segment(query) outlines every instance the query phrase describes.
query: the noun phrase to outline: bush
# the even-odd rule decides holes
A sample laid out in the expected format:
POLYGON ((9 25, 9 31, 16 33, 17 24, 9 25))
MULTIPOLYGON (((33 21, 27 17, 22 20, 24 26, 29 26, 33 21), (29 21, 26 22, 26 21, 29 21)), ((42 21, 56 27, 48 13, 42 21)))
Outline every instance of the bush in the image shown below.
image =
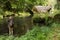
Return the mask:
POLYGON ((60 14, 56 14, 54 17, 54 22, 60 23, 60 14))

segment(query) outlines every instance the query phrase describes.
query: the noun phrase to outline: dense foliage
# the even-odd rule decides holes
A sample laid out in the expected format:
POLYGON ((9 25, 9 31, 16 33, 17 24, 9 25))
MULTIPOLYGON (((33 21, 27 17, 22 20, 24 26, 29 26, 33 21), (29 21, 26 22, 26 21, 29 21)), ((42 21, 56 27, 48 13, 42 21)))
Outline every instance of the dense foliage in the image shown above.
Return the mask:
POLYGON ((55 40, 60 40, 60 24, 53 23, 51 26, 33 26, 35 27, 24 35, 20 37, 16 36, 18 37, 10 36, 5 36, 1 35, 0 38, 0 40, 52 40, 57 39, 55 40))
POLYGON ((60 1, 58 0, 0 0, 0 40, 60 40, 60 1), (33 17, 29 17, 30 13, 29 15, 29 12, 25 12, 25 11, 27 8, 27 7, 31 10, 33 7, 34 6, 36 5, 44 6, 51 5, 52 6, 52 10, 50 12, 52 13, 45 12, 47 13, 39 13, 41 14, 37 13, 34 13, 34 11, 33 12, 34 14, 33 17), (8 21, 7 23, 8 17, 5 17, 5 16, 13 14, 15 14, 14 21, 14 34, 15 32, 14 36, 12 35, 8 36, 8 26, 7 28, 8 21), (29 30, 28 28, 30 28, 32 24, 31 22, 33 22, 33 26, 32 29, 29 30))

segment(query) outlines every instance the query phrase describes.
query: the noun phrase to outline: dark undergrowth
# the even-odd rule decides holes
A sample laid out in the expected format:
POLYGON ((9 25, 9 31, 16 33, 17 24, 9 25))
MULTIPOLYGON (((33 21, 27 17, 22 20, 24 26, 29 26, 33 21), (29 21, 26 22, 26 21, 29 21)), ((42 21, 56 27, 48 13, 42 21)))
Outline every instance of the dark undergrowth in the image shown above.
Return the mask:
POLYGON ((54 23, 50 26, 34 26, 32 30, 29 30, 26 34, 21 36, 22 37, 16 36, 17 37, 10 35, 12 36, 6 36, 2 35, 0 36, 0 40, 60 40, 60 24, 58 23, 54 23))

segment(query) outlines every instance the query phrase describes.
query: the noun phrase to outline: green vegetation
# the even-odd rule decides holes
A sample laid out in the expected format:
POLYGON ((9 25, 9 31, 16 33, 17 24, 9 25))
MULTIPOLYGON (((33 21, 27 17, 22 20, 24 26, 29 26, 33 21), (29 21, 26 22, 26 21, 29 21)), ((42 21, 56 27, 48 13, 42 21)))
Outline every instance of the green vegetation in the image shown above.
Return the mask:
POLYGON ((0 0, 0 40, 60 40, 60 0, 0 0), (35 6, 51 6, 52 7, 49 13, 49 10, 45 9, 43 9, 43 11, 46 10, 48 11, 44 13, 45 12, 40 12, 41 10, 38 12, 33 11, 33 8, 35 6), (13 26, 12 25, 13 30, 11 31, 9 29, 10 26, 11 28, 11 26, 8 25, 9 20, 10 22, 9 18, 10 18, 13 13, 14 15, 12 18, 13 22, 11 23, 14 23, 13 26), (11 32, 13 31, 13 35, 9 35, 9 31, 11 32), (30 16, 32 13, 33 12, 33 16, 32 17, 30 16), (29 10, 27 10, 28 8, 29 10), (30 10, 30 12, 28 11, 30 10))
POLYGON ((51 26, 33 26, 35 27, 24 35, 20 36, 22 37, 15 36, 17 37, 11 36, 2 36, 1 34, 0 39, 1 40, 52 40, 57 39, 55 40, 60 40, 60 24, 53 23, 51 26))

